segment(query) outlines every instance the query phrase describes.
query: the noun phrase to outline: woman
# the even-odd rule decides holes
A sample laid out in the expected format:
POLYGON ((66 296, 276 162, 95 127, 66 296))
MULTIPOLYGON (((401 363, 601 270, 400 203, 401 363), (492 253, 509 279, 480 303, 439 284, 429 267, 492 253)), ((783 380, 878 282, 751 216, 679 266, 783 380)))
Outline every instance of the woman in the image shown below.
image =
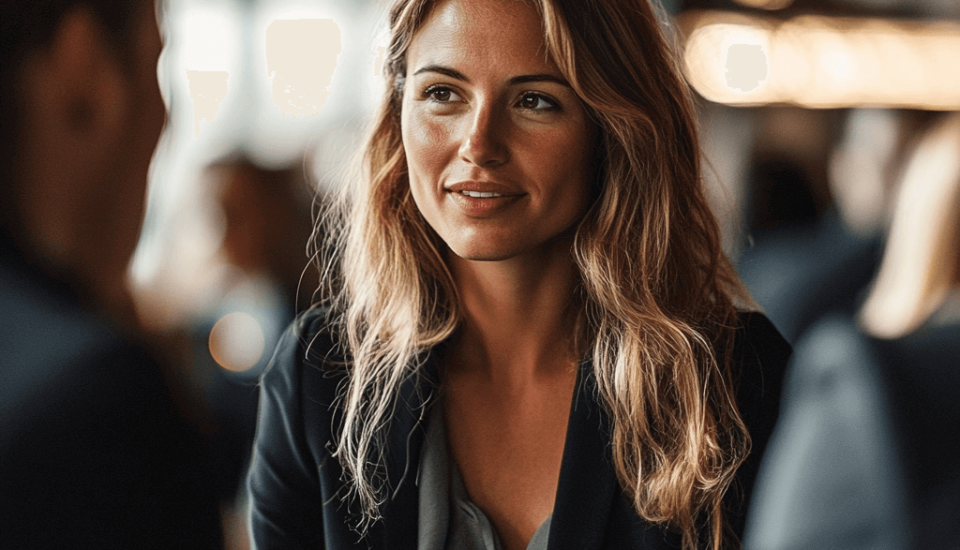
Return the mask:
POLYGON ((401 0, 392 8, 386 99, 366 149, 365 176, 347 191, 334 239, 327 304, 301 319, 285 339, 263 383, 259 431, 250 480, 253 538, 258 548, 601 548, 720 547, 738 536, 744 495, 753 481, 754 460, 775 421, 780 373, 790 349, 762 315, 738 315, 733 302, 741 287, 719 248, 718 228, 704 200, 691 100, 651 6, 635 0, 592 2, 493 0, 401 0))

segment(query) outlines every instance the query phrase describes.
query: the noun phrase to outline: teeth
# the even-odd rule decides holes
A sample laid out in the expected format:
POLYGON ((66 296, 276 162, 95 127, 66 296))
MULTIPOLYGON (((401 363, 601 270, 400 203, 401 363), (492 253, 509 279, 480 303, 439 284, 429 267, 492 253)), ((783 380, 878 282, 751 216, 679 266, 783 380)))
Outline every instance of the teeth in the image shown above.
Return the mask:
POLYGON ((492 192, 483 192, 463 190, 459 192, 466 196, 474 198, 484 198, 499 197, 504 195, 492 192))

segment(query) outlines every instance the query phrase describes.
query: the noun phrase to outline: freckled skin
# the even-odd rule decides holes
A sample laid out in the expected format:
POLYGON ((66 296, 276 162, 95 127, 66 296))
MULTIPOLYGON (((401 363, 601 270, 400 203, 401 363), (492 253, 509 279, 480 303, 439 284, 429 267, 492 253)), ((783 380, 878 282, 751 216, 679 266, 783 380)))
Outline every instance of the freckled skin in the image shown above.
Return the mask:
POLYGON ((487 260, 506 259, 541 247, 573 225, 587 207, 589 184, 589 156, 593 129, 586 113, 572 88, 550 81, 511 84, 509 79, 522 75, 550 75, 563 80, 555 64, 545 58, 539 20, 531 7, 512 2, 480 2, 466 7, 455 1, 437 7, 415 37, 407 56, 408 70, 402 110, 402 137, 407 156, 412 194, 422 214, 455 254, 466 259, 487 260), (496 181, 524 195, 495 215, 478 220, 464 213, 443 186, 465 180, 496 181), (438 65, 459 71, 469 82, 431 71, 416 73, 423 68, 438 65))

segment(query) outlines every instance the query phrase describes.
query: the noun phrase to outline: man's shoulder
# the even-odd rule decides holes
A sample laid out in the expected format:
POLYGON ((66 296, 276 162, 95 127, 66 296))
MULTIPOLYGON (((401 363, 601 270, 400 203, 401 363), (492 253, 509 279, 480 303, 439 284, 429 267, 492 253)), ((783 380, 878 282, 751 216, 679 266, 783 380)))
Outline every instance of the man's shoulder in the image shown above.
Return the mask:
POLYGON ((86 406, 134 396, 130 383, 154 374, 156 364, 145 350, 137 346, 108 323, 54 292, 47 292, 43 285, 23 277, 17 272, 0 267, 0 368, 4 382, 0 387, 0 417, 16 420, 5 422, 4 432, 10 432, 42 410, 48 418, 58 406, 81 409, 86 406))
POLYGON ((160 360, 136 339, 40 281, 0 268, 0 370, 4 384, 0 384, 0 443, 2 528, 11 540, 55 540, 64 543, 38 547, 70 546, 85 533, 94 544, 107 539, 139 544, 156 534, 149 531, 167 518, 180 526, 157 544, 194 538, 198 546, 218 541, 217 496, 209 486, 200 437, 177 406, 160 360), (107 516, 113 523, 98 523, 107 516))
POLYGON ((59 364, 88 352, 94 353, 112 344, 116 335, 106 323, 85 311, 75 302, 68 299, 56 289, 48 289, 41 281, 31 278, 27 274, 8 265, 0 264, 0 345, 0 360, 5 378, 17 373, 42 376, 45 367, 59 364), (32 370, 21 369, 18 365, 30 365, 32 370))

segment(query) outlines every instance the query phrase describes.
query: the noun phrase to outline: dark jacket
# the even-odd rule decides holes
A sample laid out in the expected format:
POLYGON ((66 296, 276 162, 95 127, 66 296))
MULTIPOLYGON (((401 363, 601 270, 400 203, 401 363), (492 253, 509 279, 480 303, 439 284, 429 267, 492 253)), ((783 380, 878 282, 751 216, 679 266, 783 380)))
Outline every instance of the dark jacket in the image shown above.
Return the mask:
MULTIPOLYGON (((427 419, 432 385, 431 376, 404 383, 399 404, 389 428, 386 455, 387 478, 392 489, 382 508, 382 520, 375 523, 364 541, 351 528, 357 517, 341 499, 344 489, 339 462, 329 456, 337 414, 334 402, 345 372, 331 363, 335 347, 325 331, 322 312, 301 317, 286 333, 262 382, 258 430, 249 482, 253 543, 258 550, 287 549, 416 549, 418 517, 417 465, 424 435, 422 418, 427 419)), ((609 422, 597 399, 588 364, 580 370, 570 416, 549 540, 549 549, 679 548, 680 536, 642 520, 622 494, 610 459, 609 422)), ((762 314, 743 314, 735 356, 743 367, 738 396, 742 414, 754 440, 754 452, 738 473, 737 486, 730 493, 728 503, 738 533, 742 531, 742 513, 754 479, 758 461, 777 417, 782 372, 791 348, 762 314)))
POLYGON ((204 456, 206 450, 198 429, 181 413, 158 360, 128 335, 82 305, 82 294, 25 261, 13 247, 0 241, 0 548, 27 550, 95 549, 100 550, 211 550, 222 548, 219 503, 204 456))
POLYGON ((960 549, 960 323, 924 327, 905 337, 892 340, 875 339, 860 333, 852 317, 830 316, 815 324, 799 342, 785 385, 784 412, 764 462, 757 488, 747 541, 751 550, 843 550, 960 549))

